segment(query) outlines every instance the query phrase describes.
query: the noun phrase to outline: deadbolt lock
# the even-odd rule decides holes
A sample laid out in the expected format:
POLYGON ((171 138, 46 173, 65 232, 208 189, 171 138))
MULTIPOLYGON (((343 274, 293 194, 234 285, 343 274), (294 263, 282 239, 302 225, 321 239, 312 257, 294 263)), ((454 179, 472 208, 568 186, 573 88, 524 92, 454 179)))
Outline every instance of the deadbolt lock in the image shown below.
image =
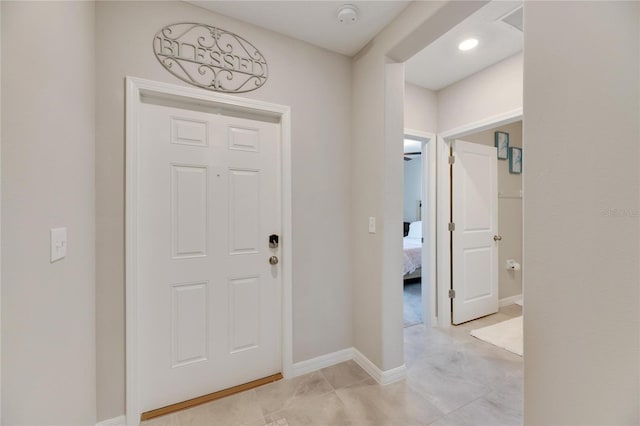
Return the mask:
POLYGON ((269 247, 272 248, 277 248, 279 245, 279 236, 276 234, 271 234, 269 237, 269 247))

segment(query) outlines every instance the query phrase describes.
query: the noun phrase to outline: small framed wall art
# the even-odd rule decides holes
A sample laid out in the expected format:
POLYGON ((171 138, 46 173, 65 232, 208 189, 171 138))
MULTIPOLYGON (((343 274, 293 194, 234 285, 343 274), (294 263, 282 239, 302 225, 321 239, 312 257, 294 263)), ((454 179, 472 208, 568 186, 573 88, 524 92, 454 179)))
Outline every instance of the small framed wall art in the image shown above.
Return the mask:
POLYGON ((508 159, 509 149, 509 133, 498 131, 494 133, 495 146, 497 149, 497 158, 505 160, 508 159))
POLYGON ((517 147, 511 147, 509 150, 509 172, 513 174, 522 174, 522 149, 517 147))

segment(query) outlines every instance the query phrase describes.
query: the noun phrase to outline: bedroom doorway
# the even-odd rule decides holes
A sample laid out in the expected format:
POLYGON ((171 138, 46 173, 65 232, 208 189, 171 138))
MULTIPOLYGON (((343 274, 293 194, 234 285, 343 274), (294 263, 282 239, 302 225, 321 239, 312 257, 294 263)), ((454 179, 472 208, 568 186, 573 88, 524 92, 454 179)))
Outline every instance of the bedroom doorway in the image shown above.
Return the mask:
POLYGON ((435 289, 431 286, 435 283, 434 265, 435 247, 435 135, 405 128, 403 157, 404 161, 403 210, 403 321, 404 327, 422 324, 433 324, 437 314, 436 299, 432 294, 435 289))

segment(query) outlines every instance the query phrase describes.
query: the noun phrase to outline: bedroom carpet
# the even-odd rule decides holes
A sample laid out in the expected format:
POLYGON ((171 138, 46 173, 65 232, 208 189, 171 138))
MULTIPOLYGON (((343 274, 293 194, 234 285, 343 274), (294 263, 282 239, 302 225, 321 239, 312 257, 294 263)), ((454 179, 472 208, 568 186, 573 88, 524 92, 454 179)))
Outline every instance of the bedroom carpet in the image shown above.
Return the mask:
POLYGON ((404 284, 404 327, 408 327, 414 325, 419 324, 423 322, 422 315, 421 286, 420 280, 417 282, 404 284))
POLYGON ((486 342, 502 348, 521 356, 523 355, 523 317, 519 316, 493 325, 473 330, 469 333, 474 337, 486 342))

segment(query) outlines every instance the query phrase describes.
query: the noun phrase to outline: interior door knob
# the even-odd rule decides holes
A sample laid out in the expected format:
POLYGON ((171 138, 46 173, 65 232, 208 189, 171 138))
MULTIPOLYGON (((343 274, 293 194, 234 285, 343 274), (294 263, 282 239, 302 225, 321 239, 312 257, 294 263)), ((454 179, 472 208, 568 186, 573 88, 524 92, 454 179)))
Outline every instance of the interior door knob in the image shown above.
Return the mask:
POLYGON ((277 256, 271 256, 269 259, 269 263, 272 265, 274 265, 278 264, 279 260, 277 256))
POLYGON ((502 237, 499 235, 494 235, 493 239, 495 240, 493 241, 498 241, 502 240, 502 237))

